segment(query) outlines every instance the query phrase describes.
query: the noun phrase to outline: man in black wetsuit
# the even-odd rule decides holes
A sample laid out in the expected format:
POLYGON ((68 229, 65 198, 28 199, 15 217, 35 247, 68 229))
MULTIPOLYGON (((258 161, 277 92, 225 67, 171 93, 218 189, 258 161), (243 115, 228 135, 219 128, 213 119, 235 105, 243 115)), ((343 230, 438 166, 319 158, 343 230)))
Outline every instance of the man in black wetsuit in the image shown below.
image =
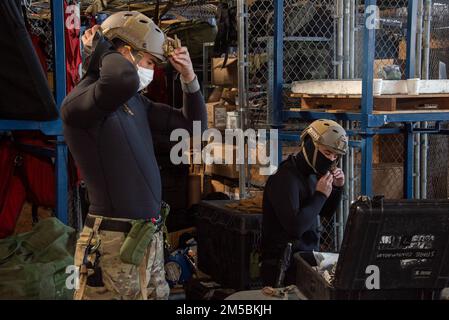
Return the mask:
MULTIPOLYGON (((295 155, 291 155, 281 163, 277 172, 268 179, 264 190, 263 205, 262 250, 262 277, 265 285, 275 286, 280 270, 280 262, 288 242, 293 243, 292 252, 305 251, 318 251, 320 235, 319 226, 319 216, 329 217, 333 215, 341 199, 344 177, 343 171, 337 167, 340 157, 346 153, 348 141, 345 130, 336 122, 329 120, 317 120, 308 126, 301 135, 301 150, 295 155)), ((285 275, 285 285, 294 284, 296 275, 295 267, 292 262, 285 275)))
POLYGON ((83 37, 83 44, 92 51, 88 70, 83 80, 64 100, 61 111, 66 142, 88 187, 90 204, 89 213, 77 245, 75 264, 81 267, 80 287, 75 294, 75 299, 146 299, 151 294, 146 288, 154 289, 157 299, 168 299, 169 289, 165 279, 163 255, 163 236, 160 230, 161 212, 161 184, 159 168, 155 157, 152 137, 155 132, 170 134, 173 129, 183 128, 192 133, 193 121, 200 121, 204 131, 207 121, 206 108, 194 70, 186 47, 177 48, 149 18, 139 12, 116 12, 101 24, 87 31, 83 37), (163 104, 152 102, 139 93, 152 79, 154 65, 167 59, 179 73, 184 94, 184 107, 179 110, 163 104), (120 259, 120 250, 132 223, 137 220, 151 221, 157 228, 141 265, 124 264, 120 259), (86 259, 98 259, 94 274, 85 268, 88 264, 86 259), (86 251, 86 246, 93 247, 86 251))

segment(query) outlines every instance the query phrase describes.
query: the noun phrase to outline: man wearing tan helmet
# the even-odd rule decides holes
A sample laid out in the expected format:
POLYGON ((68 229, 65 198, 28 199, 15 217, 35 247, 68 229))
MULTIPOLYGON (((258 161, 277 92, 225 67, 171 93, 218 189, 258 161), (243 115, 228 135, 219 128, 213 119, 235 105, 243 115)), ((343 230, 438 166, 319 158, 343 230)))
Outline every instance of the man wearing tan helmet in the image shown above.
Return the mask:
POLYGON ((169 38, 145 15, 132 11, 114 13, 100 25, 86 31, 82 39, 86 51, 90 51, 88 67, 82 81, 64 100, 61 111, 65 139, 88 188, 90 205, 84 228, 77 243, 75 263, 80 269, 79 286, 74 299, 147 299, 152 293, 158 299, 167 299, 169 291, 164 272, 163 241, 162 229, 168 207, 161 200, 161 178, 153 147, 153 136, 155 132, 169 136, 172 130, 182 127, 192 133, 193 121, 201 121, 203 131, 207 122, 206 108, 187 48, 181 47, 169 38), (152 80, 154 65, 168 61, 179 72, 184 96, 183 109, 175 109, 167 105, 150 101, 140 93, 152 80))
MULTIPOLYGON (((280 269, 280 262, 288 242, 292 243, 292 252, 305 251, 318 251, 320 238, 319 221, 320 216, 328 217, 333 215, 340 201, 345 180, 343 171, 337 167, 339 160, 347 151, 348 140, 345 130, 336 122, 329 120, 317 120, 310 124, 302 133, 300 150, 296 155, 291 155, 281 163, 277 172, 268 179, 265 187, 263 201, 262 254, 262 277, 265 285, 272 286, 276 285, 280 269)), ((285 285, 294 284, 296 280, 295 266, 291 264, 285 275, 285 285)))

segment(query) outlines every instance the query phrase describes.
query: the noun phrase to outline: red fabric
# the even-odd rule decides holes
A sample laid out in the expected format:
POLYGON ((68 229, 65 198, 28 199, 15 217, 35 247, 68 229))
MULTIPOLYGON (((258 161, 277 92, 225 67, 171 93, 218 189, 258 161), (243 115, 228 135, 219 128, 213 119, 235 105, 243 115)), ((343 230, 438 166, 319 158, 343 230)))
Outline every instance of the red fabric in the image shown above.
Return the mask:
MULTIPOLYGON (((28 189, 27 197, 29 201, 37 205, 47 207, 55 207, 56 200, 55 191, 55 168, 51 159, 46 157, 25 152, 21 152, 23 159, 23 169, 26 186, 28 189)), ((43 135, 39 133, 30 133, 20 136, 15 135, 16 141, 21 144, 30 145, 54 149, 54 145, 49 143, 43 135)))
POLYGON ((169 102, 167 87, 167 82, 165 72, 163 68, 154 67, 154 78, 150 84, 147 88, 147 92, 145 95, 151 100, 155 102, 168 104, 169 102))
POLYGON ((0 213, 0 239, 5 238, 13 234, 16 226, 16 224, 26 198, 26 192, 22 182, 20 178, 16 176, 12 176, 11 180, 9 181, 8 192, 7 191, 5 202, 0 213))
POLYGON ((80 79, 79 71, 79 67, 82 62, 82 59, 80 51, 80 21, 79 10, 73 10, 77 6, 73 3, 67 11, 67 1, 64 1, 65 19, 66 23, 65 28, 65 40, 66 62, 66 79, 67 87, 66 89, 68 93, 76 86, 80 79))
POLYGON ((13 175, 14 169, 14 162, 16 155, 16 151, 12 147, 12 143, 7 140, 0 140, 0 209, 2 208, 6 198, 6 194, 8 193, 8 189, 10 181, 13 175))
POLYGON ((47 64, 45 50, 45 44, 39 36, 32 34, 30 34, 32 42, 33 45, 40 62, 45 74, 46 76, 47 74, 47 64))
POLYGON ((14 164, 17 152, 10 141, 2 140, 4 141, 0 141, 0 239, 11 235, 14 231, 16 223, 26 198, 26 194, 25 189, 20 178, 14 174, 15 168, 14 164))

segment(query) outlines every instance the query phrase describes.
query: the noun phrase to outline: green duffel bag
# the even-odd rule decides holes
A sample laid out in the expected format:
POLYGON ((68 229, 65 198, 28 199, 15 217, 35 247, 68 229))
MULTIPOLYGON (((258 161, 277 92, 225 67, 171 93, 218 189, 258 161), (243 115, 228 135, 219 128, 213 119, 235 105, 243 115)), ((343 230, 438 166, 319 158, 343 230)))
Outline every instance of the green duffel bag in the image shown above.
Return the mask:
POLYGON ((73 266, 76 238, 75 230, 63 224, 54 217, 42 220, 36 224, 32 231, 0 240, 0 299, 32 299, 37 300, 72 299, 74 289, 66 285, 67 278, 74 275, 66 272, 74 269, 66 267, 73 266))
POLYGON ((217 32, 217 27, 208 23, 209 22, 198 20, 190 20, 186 21, 177 22, 172 24, 164 30, 168 36, 172 38, 176 35, 181 41, 182 46, 186 46, 188 48, 191 59, 199 59, 203 57, 203 43, 210 42, 214 42, 217 32))

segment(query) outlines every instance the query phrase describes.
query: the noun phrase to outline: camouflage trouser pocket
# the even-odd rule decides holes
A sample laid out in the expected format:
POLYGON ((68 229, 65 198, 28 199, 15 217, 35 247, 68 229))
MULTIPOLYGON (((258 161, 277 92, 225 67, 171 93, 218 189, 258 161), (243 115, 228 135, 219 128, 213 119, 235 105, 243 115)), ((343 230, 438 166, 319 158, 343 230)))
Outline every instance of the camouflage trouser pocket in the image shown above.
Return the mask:
POLYGON ((84 227, 83 231, 81 232, 78 240, 77 240, 75 253, 74 260, 75 265, 79 267, 82 264, 85 252, 88 245, 90 235, 92 231, 90 228, 84 227))

